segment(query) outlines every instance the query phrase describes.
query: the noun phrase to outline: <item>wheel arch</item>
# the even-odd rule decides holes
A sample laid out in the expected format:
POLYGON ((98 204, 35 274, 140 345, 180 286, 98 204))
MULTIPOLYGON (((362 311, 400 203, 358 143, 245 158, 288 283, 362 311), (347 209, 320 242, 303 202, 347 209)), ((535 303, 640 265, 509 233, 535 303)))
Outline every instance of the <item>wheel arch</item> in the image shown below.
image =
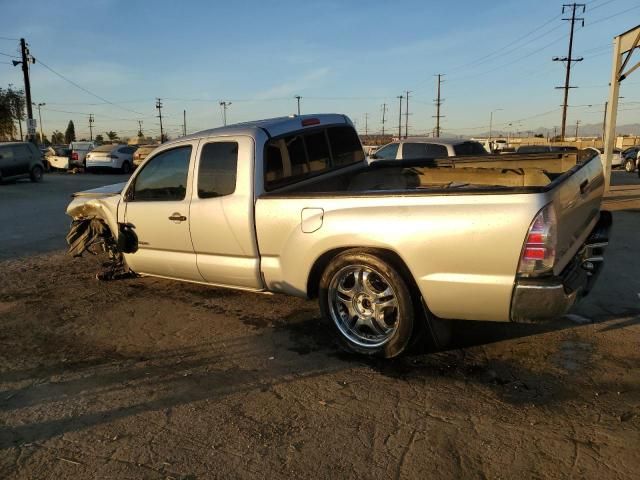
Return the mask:
POLYGON ((390 263, 402 276, 407 283, 414 298, 418 298, 421 294, 418 288, 414 278, 406 263, 398 253, 391 249, 375 247, 346 246, 329 250, 318 257, 313 264, 308 276, 307 283, 307 298, 312 299, 317 298, 321 278, 323 273, 332 260, 339 255, 347 251, 356 251, 374 255, 390 263))

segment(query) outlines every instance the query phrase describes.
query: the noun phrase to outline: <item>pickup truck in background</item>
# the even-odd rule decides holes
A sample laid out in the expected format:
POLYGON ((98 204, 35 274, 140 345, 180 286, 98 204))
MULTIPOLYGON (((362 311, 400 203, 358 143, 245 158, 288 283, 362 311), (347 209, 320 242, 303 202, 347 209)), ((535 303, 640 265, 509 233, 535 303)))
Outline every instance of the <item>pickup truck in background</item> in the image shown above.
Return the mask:
POLYGON ((562 154, 457 157, 367 162, 355 129, 348 117, 334 113, 277 118, 212 129, 162 144, 144 161, 127 182, 76 194, 66 211, 74 220, 67 238, 75 255, 98 242, 138 274, 258 292, 274 292, 318 299, 322 315, 345 347, 354 352, 391 358, 400 354, 423 332, 437 332, 434 326, 455 319, 524 322, 548 320, 562 315, 592 287, 602 264, 611 217, 600 209, 604 186, 603 168, 597 152, 562 154))

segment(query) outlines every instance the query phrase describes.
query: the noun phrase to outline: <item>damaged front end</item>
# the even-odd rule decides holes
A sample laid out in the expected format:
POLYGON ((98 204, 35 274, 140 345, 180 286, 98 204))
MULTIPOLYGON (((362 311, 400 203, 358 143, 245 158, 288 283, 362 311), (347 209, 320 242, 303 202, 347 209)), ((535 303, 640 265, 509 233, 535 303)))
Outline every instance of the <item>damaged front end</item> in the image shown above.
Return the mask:
POLYGON ((109 205, 105 198, 95 199, 78 198, 76 196, 66 212, 73 218, 66 240, 69 246, 68 253, 74 257, 81 257, 85 252, 95 255, 106 253, 109 259, 103 264, 104 269, 95 276, 99 279, 104 280, 117 279, 135 275, 128 267, 124 257, 124 253, 135 253, 138 248, 138 240, 133 225, 125 223, 117 223, 116 216, 117 204, 109 205))

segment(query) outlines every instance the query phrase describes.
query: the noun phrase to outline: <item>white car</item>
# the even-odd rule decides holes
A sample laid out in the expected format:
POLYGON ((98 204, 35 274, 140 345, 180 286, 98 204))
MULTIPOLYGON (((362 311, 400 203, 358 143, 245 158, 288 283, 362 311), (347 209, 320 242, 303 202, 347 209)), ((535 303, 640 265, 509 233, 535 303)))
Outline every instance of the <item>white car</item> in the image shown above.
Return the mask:
POLYGON ((435 159, 459 156, 468 156, 487 155, 487 152, 480 142, 469 140, 447 139, 428 137, 411 137, 393 142, 381 147, 374 153, 368 157, 370 163, 377 160, 397 160, 420 159, 435 159))
POLYGON ((107 145, 103 145, 94 149, 86 155, 85 161, 87 170, 93 169, 104 168, 115 169, 126 174, 132 172, 133 161, 133 157, 136 147, 132 146, 117 144, 111 144, 107 145))

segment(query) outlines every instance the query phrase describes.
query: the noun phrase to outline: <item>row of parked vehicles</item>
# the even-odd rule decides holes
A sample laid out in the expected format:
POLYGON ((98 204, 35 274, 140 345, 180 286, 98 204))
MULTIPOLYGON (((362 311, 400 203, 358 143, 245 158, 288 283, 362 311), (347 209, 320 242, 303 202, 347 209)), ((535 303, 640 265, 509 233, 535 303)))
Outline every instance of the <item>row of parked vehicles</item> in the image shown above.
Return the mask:
POLYGON ((58 145, 47 148, 43 153, 43 160, 45 167, 58 170, 67 170, 75 168, 83 168, 87 171, 98 169, 111 169, 127 174, 137 167, 157 145, 141 145, 107 144, 98 146, 92 142, 73 142, 68 145, 58 145))
MULTIPOLYGON (((419 158, 430 158, 437 159, 457 156, 482 155, 489 154, 481 143, 473 140, 443 139, 436 139, 429 137, 410 137, 410 138, 398 140, 378 148, 373 146, 365 147, 365 151, 370 161, 379 160, 403 160, 419 158)), ((612 168, 622 168, 631 173, 640 168, 640 144, 623 150, 615 148, 613 153, 612 168)), ((514 149, 501 148, 495 152, 502 154, 514 154, 577 153, 577 147, 571 146, 536 145, 521 145, 514 149)), ((600 155, 604 154, 604 149, 589 147, 600 155)))

